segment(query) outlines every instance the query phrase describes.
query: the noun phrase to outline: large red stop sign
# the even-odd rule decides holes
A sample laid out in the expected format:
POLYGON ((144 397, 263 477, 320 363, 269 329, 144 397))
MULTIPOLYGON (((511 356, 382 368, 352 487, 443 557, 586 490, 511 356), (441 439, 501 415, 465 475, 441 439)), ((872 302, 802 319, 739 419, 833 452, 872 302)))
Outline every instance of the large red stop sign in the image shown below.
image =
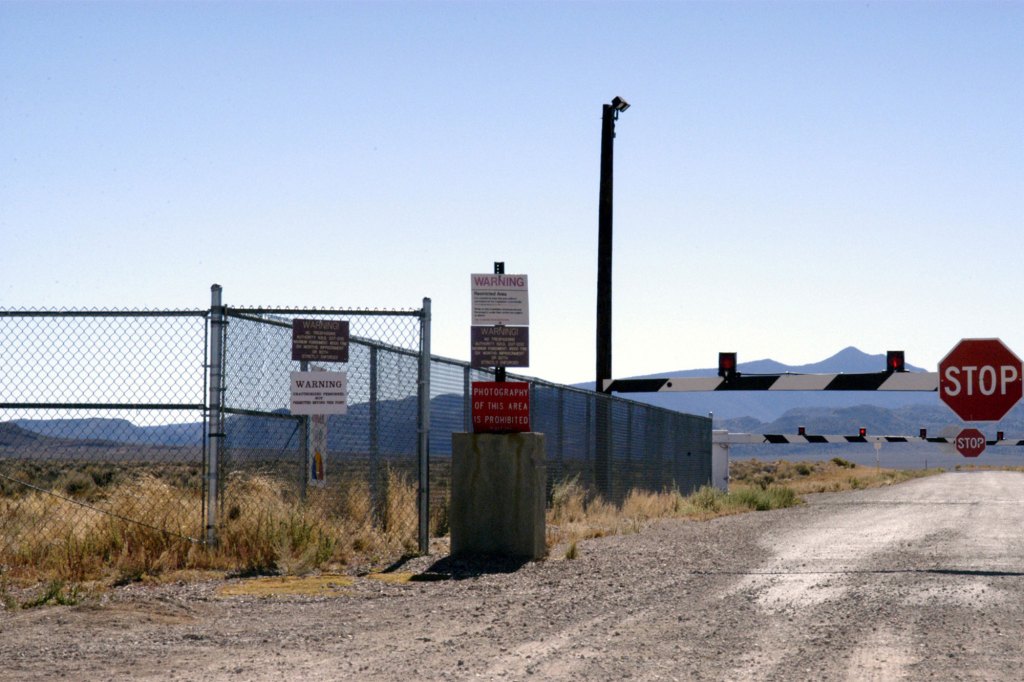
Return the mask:
POLYGON ((978 457, 985 449, 987 444, 984 436, 978 429, 972 428, 964 428, 954 440, 954 444, 957 451, 965 457, 978 457))
POLYGON ((998 421, 1020 400, 1024 391, 1024 366, 1019 358, 998 339, 963 339, 939 362, 939 396, 963 421, 998 421))

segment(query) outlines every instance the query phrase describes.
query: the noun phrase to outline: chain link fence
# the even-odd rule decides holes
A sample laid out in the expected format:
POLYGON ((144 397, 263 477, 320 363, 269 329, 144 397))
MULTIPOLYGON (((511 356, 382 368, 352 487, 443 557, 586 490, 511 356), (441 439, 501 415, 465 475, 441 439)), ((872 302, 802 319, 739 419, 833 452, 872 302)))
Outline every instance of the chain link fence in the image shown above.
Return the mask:
POLYGON ((428 530, 420 538, 420 486, 421 355, 425 326, 425 310, 391 311, 230 308, 224 309, 223 414, 223 448, 220 467, 221 507, 225 522, 262 513, 275 504, 298 506, 334 524, 338 534, 366 545, 371 537, 384 538, 400 551, 413 551, 426 543, 428 530), (314 370, 345 371, 348 401, 346 413, 317 417, 291 415, 291 373, 314 370), (348 360, 342 364, 295 361, 292 352, 292 333, 295 320, 342 321, 349 326, 348 360))
MULTIPOLYGON (((115 522, 201 543, 240 541, 231 529, 248 522, 313 515, 333 528, 338 540, 356 551, 393 552, 427 551, 429 538, 447 534, 452 433, 471 431, 471 383, 494 380, 493 372, 470 368, 468 363, 431 356, 429 298, 420 310, 394 311, 224 307, 217 287, 209 310, 161 311, 0 311, 0 565, 33 565, 40 543, 64 543, 70 547, 115 522), (347 373, 348 411, 321 419, 290 414, 291 373, 316 368, 347 373), (350 353, 346 362, 315 364, 291 359, 294 320, 347 321, 350 353)), ((558 482, 573 479, 611 502, 621 502, 631 490, 691 492, 711 482, 711 420, 568 386, 508 375, 530 385, 532 430, 546 434, 548 494, 558 482)))
MULTIPOLYGON (((507 380, 527 382, 530 387, 530 408, 531 430, 545 434, 547 486, 549 502, 553 486, 574 478, 591 493, 618 504, 633 490, 652 492, 676 490, 685 495, 711 483, 711 420, 570 386, 555 384, 530 377, 507 374, 507 380)), ((431 461, 433 504, 447 502, 452 433, 472 431, 470 394, 473 381, 495 381, 495 372, 471 368, 469 363, 434 357, 431 366, 431 461)))
POLYGON ((426 310, 402 311, 230 308, 220 306, 218 286, 212 308, 198 311, 0 311, 0 565, 34 566, 40 557, 85 552, 98 549, 94 539, 104 535, 104 554, 126 541, 125 527, 202 543, 245 543, 238 534, 315 515, 318 527, 333 529, 338 537, 331 540, 358 549, 400 553, 425 547, 429 536, 426 478, 426 401, 429 328, 426 310), (322 421, 290 414, 290 373, 308 369, 342 369, 347 373, 349 410, 322 421), (352 335, 348 361, 339 367, 320 368, 290 359, 293 320, 346 320, 352 335), (314 454, 315 428, 324 441, 314 454))
POLYGON ((76 551, 86 552, 84 539, 105 533, 119 520, 129 520, 137 528, 188 538, 202 537, 205 424, 206 311, 113 311, 0 311, 0 564, 33 565, 53 560, 54 553, 42 550, 50 543, 65 542, 65 561, 76 551))

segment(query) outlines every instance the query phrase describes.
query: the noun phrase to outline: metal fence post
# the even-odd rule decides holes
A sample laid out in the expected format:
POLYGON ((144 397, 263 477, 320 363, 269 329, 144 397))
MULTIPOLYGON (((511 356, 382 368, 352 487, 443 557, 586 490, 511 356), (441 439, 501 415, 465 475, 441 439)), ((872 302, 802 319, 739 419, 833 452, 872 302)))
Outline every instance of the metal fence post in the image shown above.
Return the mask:
POLYGON ((595 401, 595 397, 591 396, 587 399, 585 406, 585 420, 586 432, 583 438, 585 444, 584 455, 584 459, 588 464, 592 463, 593 453, 592 445, 596 436, 593 425, 593 418, 592 414, 595 401))
POLYGON ((595 439, 594 478, 596 489, 608 501, 614 500, 612 463, 613 461, 613 444, 612 440, 613 428, 612 399, 609 395, 602 393, 594 393, 596 415, 595 439))
POLYGON ((463 428, 466 433, 472 432, 472 398, 471 375, 471 367, 467 365, 463 369, 463 428))
POLYGON ((379 434, 379 376, 379 349, 375 346, 371 346, 369 362, 369 420, 368 429, 370 464, 370 475, 371 497, 374 511, 374 515, 378 522, 383 522, 385 518, 385 498, 380 459, 379 434))
POLYGON ((424 297, 420 331, 421 339, 420 349, 418 393, 419 411, 418 423, 419 441, 418 445, 419 471, 418 503, 419 511, 419 549, 422 555, 429 553, 429 445, 431 388, 430 383, 431 359, 431 300, 424 297))
MULTIPOLYGON (((308 494, 309 481, 311 474, 313 458, 311 432, 311 421, 308 415, 297 416, 298 443, 299 455, 303 463, 302 474, 299 479, 300 499, 305 502, 308 494)), ((309 362, 304 360, 300 362, 300 372, 309 372, 309 362)))
POLYGON ((211 289, 209 376, 208 417, 208 448, 207 469, 205 473, 206 487, 206 503, 205 536, 207 544, 213 546, 217 545, 217 533, 219 500, 219 461, 225 436, 223 407, 224 395, 224 367, 225 315, 222 303, 222 286, 214 284, 211 289))
MULTIPOLYGON (((556 448, 557 456, 557 471, 556 475, 559 481, 565 476, 564 460, 565 448, 565 399, 565 391, 561 386, 557 390, 557 436, 556 440, 557 444, 556 448)), ((553 477, 549 477, 549 490, 552 485, 553 477)))
POLYGON ((627 403, 626 418, 626 433, 622 456, 623 462, 620 466, 620 477, 623 481, 622 490, 627 493, 632 488, 636 486, 638 477, 637 478, 633 456, 633 432, 634 406, 632 402, 627 403))

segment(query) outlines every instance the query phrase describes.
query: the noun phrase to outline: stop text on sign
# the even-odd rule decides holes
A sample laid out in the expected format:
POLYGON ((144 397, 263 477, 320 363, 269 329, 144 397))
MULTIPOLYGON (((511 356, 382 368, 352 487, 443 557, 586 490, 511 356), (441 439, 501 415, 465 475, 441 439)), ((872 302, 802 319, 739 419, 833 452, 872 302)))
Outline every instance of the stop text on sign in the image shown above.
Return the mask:
POLYGON ((978 395, 989 396, 998 394, 1004 395, 1009 393, 1011 384, 1016 383, 1021 377, 1017 367, 1012 365, 1003 365, 998 367, 990 365, 977 366, 947 367, 943 373, 942 377, 945 381, 945 391, 946 395, 955 397, 960 395, 962 390, 966 396, 978 395))
POLYGON ((968 428, 961 431, 954 441, 955 449, 962 455, 966 457, 977 457, 985 450, 987 443, 985 437, 978 429, 972 428, 968 428))
POLYGON ((985 339, 963 339, 939 362, 939 397, 964 421, 999 421, 1024 396, 1024 366, 1019 358, 997 338, 985 339))

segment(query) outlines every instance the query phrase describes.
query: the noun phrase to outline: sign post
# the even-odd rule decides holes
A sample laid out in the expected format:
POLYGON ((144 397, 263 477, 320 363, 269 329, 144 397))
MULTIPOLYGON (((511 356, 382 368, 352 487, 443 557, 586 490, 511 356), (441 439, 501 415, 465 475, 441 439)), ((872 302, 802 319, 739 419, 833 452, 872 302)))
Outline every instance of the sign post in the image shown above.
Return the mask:
POLYGON ((528 366, 528 292, 526 275, 506 275, 503 262, 494 262, 494 274, 471 274, 471 367, 477 369, 494 368, 494 381, 473 381, 469 398, 473 433, 452 433, 450 524, 451 556, 467 553, 502 554, 540 559, 546 552, 544 491, 546 484, 544 434, 530 432, 530 383, 506 380, 506 366, 528 366))
POLYGON ((311 362, 349 363, 349 321, 299 318, 292 321, 291 360, 300 362, 300 371, 290 373, 291 414, 299 416, 301 429, 300 446, 305 452, 307 473, 302 491, 303 499, 309 484, 320 486, 325 484, 325 461, 327 454, 327 415, 347 413, 347 376, 345 372, 328 372, 314 366, 314 371, 309 371, 311 362))
POLYGON ((311 427, 310 448, 312 455, 307 463, 308 471, 308 483, 318 486, 322 486, 326 483, 325 462, 328 445, 328 426, 327 417, 324 413, 310 416, 311 427))
POLYGON ((1024 367, 1021 360, 998 339, 963 339, 939 362, 939 397, 964 421, 999 421, 1021 398, 1024 393, 1024 367))
POLYGON ((529 328, 528 277, 521 274, 505 274, 504 262, 494 262, 494 274, 471 274, 471 368, 494 368, 495 382, 473 382, 472 418, 475 433, 529 431, 529 388, 527 383, 514 382, 516 393, 525 393, 525 399, 502 400, 504 394, 493 387, 506 385, 506 367, 525 367, 529 365, 529 328), (478 400, 478 386, 480 391, 490 391, 495 400, 478 400))

